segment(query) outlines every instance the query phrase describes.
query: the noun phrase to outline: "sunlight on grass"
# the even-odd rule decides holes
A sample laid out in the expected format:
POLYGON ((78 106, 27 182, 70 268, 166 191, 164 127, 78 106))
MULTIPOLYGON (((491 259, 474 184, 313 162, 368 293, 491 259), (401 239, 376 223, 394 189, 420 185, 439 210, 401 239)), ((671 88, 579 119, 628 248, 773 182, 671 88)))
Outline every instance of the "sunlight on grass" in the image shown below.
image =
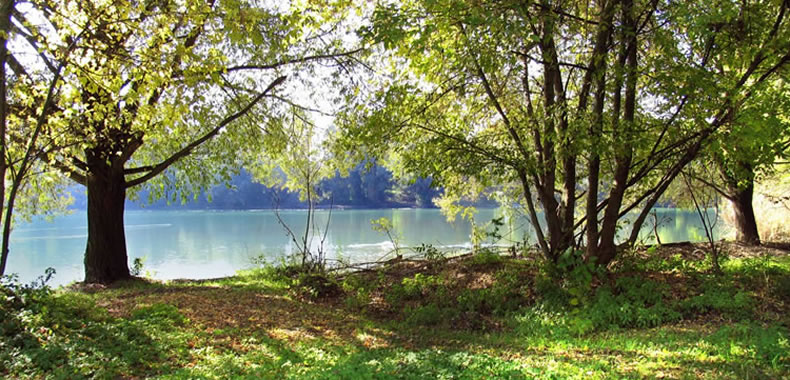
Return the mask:
MULTIPOLYGON (((533 294, 537 290, 523 287, 526 267, 499 263, 458 268, 460 277, 441 273, 409 276, 389 288, 391 296, 378 302, 433 303, 437 308, 424 311, 454 317, 454 322, 424 319, 428 326, 404 316, 401 309, 368 310, 374 283, 387 279, 379 274, 366 279, 342 280, 347 297, 367 295, 352 304, 339 299, 310 301, 295 298, 290 279, 268 269, 245 270, 234 277, 210 280, 162 283, 136 280, 108 289, 82 292, 35 290, 27 297, 36 300, 36 308, 7 316, 6 330, 26 326, 18 336, 4 339, 0 348, 0 371, 16 378, 91 378, 138 377, 172 379, 278 378, 287 379, 425 379, 514 379, 547 378, 567 379, 678 378, 726 379, 786 377, 790 372, 790 343, 782 314, 767 312, 763 304, 744 303, 758 313, 730 313, 727 305, 719 305, 719 297, 732 301, 732 294, 744 293, 746 299, 777 300, 787 280, 790 261, 786 256, 778 258, 731 259, 726 262, 724 277, 716 278, 687 266, 685 281, 696 281, 694 293, 684 287, 673 290, 705 307, 688 309, 686 317, 664 321, 655 327, 643 328, 605 324, 590 329, 582 316, 610 308, 637 308, 657 290, 671 296, 669 287, 637 286, 624 276, 621 298, 605 298, 614 304, 595 304, 597 298, 586 298, 581 305, 571 305, 557 288, 540 288, 544 298, 500 311, 474 297, 481 296, 512 300, 515 294, 533 294), (446 287, 475 270, 489 284, 472 293, 446 287), (454 324, 477 318, 485 320, 472 327, 459 328, 454 324), (485 316, 476 310, 490 310, 485 316), (581 309, 594 304, 597 309, 581 309)), ((679 264, 672 262, 646 264, 671 273, 679 264)), ((682 310, 683 298, 667 305, 682 310)))

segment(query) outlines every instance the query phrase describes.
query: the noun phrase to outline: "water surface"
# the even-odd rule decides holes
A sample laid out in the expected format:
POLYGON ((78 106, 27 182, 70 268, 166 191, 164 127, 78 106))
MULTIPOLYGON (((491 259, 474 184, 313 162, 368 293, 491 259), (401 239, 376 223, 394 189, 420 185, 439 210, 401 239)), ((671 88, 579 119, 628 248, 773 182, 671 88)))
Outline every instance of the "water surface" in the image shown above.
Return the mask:
MULTIPOLYGON (((189 278, 194 279, 232 275, 236 270, 251 267, 255 259, 261 257, 274 264, 295 250, 295 246, 272 211, 180 211, 127 211, 125 216, 127 245, 130 261, 138 257, 145 258, 144 270, 157 279, 189 278)), ((378 260, 392 251, 393 246, 387 235, 371 229, 371 221, 383 217, 390 219, 394 227, 393 233, 401 246, 414 246, 424 243, 459 253, 470 248, 471 223, 459 218, 451 224, 437 209, 384 209, 380 210, 335 210, 330 214, 325 209, 316 212, 316 225, 323 230, 329 218, 329 227, 324 246, 330 258, 356 262, 378 260)), ((8 272, 17 273, 23 282, 29 282, 42 274, 47 267, 56 268, 56 275, 50 284, 59 285, 81 280, 84 276, 83 257, 87 234, 85 212, 76 212, 50 221, 39 220, 18 226, 12 233, 8 272)), ((659 223, 658 234, 663 243, 678 241, 699 241, 705 238, 696 213, 673 209, 664 209, 657 212, 659 223)), ((502 229, 504 240, 488 243, 507 244, 526 238, 534 242, 529 224, 522 218, 513 218, 502 229)), ((304 232, 305 210, 280 211, 282 220, 298 235, 304 232)), ((480 227, 501 214, 498 210, 483 209, 475 217, 480 227)), ((647 242, 653 240, 652 220, 647 220, 643 234, 647 242)), ((313 239, 313 250, 320 246, 320 236, 313 239)))

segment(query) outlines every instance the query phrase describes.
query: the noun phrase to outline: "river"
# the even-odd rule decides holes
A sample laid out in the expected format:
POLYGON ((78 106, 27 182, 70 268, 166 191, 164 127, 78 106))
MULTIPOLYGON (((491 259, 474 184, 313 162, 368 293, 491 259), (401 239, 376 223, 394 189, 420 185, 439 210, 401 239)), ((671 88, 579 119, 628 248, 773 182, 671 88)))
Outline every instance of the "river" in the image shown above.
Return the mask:
MULTIPOLYGON (((272 210, 235 211, 179 211, 127 211, 125 215, 127 246, 130 260, 144 258, 144 271, 155 279, 189 278, 194 279, 220 277, 234 274, 237 270, 251 267, 260 257, 275 265, 296 248, 272 210)), ((426 243, 448 251, 462 252, 470 248, 471 223, 458 217, 452 224, 437 209, 383 209, 379 210, 335 210, 331 212, 322 210, 316 212, 316 225, 323 229, 330 219, 324 247, 330 258, 356 262, 378 260, 392 250, 393 246, 388 236, 371 228, 371 221, 383 217, 392 220, 394 237, 403 248, 426 243)), ((84 276, 83 257, 87 234, 85 211, 78 211, 49 221, 39 220, 17 226, 12 234, 7 273, 18 273, 20 282, 28 282, 43 274, 47 267, 54 267, 57 272, 49 284, 61 285, 81 280, 84 276)), ((699 241, 705 237, 697 213, 678 209, 657 209, 659 223, 658 234, 663 243, 688 240, 699 241)), ((532 236, 531 229, 523 218, 514 218, 502 226, 503 240, 489 243, 508 244, 532 236)), ((297 234, 304 232, 305 210, 285 210, 280 212, 281 220, 297 234)), ((478 226, 484 225, 493 218, 500 216, 500 210, 483 208, 475 217, 478 226)), ((643 232, 646 241, 653 241, 653 220, 649 217, 643 232)), ((313 240, 314 250, 320 244, 320 236, 313 240)))

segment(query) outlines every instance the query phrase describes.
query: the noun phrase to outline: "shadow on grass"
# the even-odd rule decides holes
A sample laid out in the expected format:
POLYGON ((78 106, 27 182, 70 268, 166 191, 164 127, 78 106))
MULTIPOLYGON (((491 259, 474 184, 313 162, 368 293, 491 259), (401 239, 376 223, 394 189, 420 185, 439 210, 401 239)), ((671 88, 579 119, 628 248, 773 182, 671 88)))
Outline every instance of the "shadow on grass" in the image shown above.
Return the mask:
POLYGON ((184 326, 184 321, 173 307, 163 307, 143 309, 126 319, 114 319, 99 311, 82 296, 75 294, 48 297, 35 307, 21 310, 17 313, 6 316, 4 328, 0 343, 0 373, 13 378, 57 378, 68 379, 91 378, 113 378, 122 375, 137 375, 169 371, 169 362, 184 354, 176 348, 183 343, 178 330, 184 326))
POLYGON ((790 356, 786 328, 746 322, 741 324, 689 322, 650 329, 612 331, 579 337, 550 327, 535 326, 515 320, 502 329, 490 331, 466 330, 412 324, 367 316, 355 309, 346 308, 341 298, 312 303, 291 299, 283 284, 272 280, 263 272, 250 271, 235 277, 200 281, 180 281, 164 284, 139 280, 94 293, 91 298, 116 318, 66 339, 77 340, 64 348, 68 362, 47 366, 37 362, 44 377, 77 373, 100 377, 157 375, 166 378, 451 378, 622 378, 665 377, 688 378, 781 378, 790 375, 790 356))

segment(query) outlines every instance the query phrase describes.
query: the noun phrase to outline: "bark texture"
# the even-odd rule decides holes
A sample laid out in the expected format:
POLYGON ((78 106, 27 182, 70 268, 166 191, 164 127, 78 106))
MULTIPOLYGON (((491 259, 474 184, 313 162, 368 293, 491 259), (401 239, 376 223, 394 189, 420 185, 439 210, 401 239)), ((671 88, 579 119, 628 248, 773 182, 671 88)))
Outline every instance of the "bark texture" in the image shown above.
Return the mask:
POLYGON ((734 212, 734 220, 736 228, 736 241, 749 245, 759 245, 761 242, 757 227, 756 220, 752 203, 753 199, 754 183, 750 181, 746 186, 729 189, 729 199, 734 212))
POLYGON ((87 177, 88 217, 88 238, 85 256, 85 283, 109 283, 130 277, 124 227, 124 211, 126 192, 126 185, 122 170, 114 169, 103 162, 88 163, 92 169, 87 177))

